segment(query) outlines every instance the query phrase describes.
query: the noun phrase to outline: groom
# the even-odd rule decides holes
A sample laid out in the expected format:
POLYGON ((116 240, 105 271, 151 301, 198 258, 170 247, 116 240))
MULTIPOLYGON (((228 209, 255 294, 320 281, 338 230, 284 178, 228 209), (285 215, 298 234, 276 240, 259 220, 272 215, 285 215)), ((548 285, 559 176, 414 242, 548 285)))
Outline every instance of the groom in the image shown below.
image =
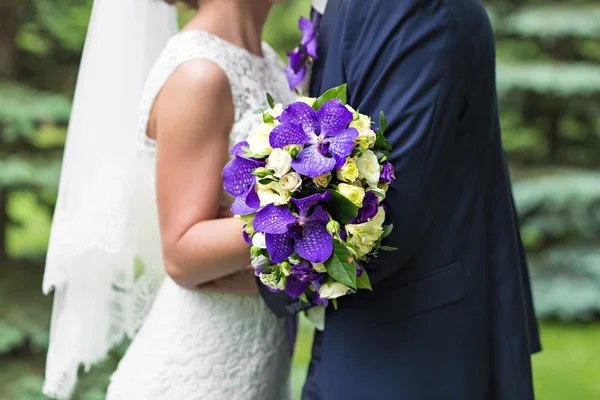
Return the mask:
MULTIPOLYGON (((329 88, 348 83, 348 103, 365 114, 377 117, 382 109, 388 117, 388 138, 393 147, 392 157, 397 179, 387 194, 388 218, 395 228, 386 243, 400 250, 384 254, 366 266, 374 289, 340 299, 337 310, 327 309, 325 331, 316 333, 308 379, 303 394, 303 400, 493 400, 533 400, 530 355, 540 349, 525 257, 519 233, 499 124, 495 84, 495 49, 491 25, 480 0, 329 0, 320 25, 319 56, 312 73, 311 96, 317 96, 329 88)), ((279 314, 298 312, 301 306, 266 291, 264 300, 279 314)))

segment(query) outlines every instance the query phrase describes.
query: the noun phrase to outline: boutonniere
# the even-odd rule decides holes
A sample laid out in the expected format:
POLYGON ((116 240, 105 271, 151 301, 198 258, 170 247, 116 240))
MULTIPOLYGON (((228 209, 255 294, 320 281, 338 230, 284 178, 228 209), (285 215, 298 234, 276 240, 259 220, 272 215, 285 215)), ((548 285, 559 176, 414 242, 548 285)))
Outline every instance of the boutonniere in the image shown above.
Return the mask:
POLYGON ((305 81, 311 66, 314 60, 318 59, 317 48, 317 35, 321 19, 321 15, 313 9, 310 21, 303 17, 299 19, 298 27, 302 34, 302 38, 298 46, 292 51, 287 53, 289 64, 285 70, 290 88, 293 91, 305 81))

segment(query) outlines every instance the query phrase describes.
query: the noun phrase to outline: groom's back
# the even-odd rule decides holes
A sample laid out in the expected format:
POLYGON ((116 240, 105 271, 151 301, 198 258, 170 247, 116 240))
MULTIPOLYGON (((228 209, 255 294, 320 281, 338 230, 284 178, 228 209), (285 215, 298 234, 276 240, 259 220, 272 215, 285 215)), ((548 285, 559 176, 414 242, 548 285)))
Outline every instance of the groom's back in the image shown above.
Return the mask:
POLYGON ((330 0, 321 31, 322 56, 315 66, 312 95, 347 81, 350 105, 373 117, 384 111, 388 117, 388 137, 393 147, 391 159, 398 176, 387 197, 388 215, 395 228, 386 244, 400 248, 395 252, 385 253, 367 267, 375 289, 340 301, 338 310, 328 312, 321 354, 322 360, 315 377, 326 399, 399 398, 480 400, 486 398, 513 400, 533 398, 529 354, 539 346, 531 305, 529 283, 517 224, 499 126, 495 82, 495 53, 493 32, 486 13, 479 0, 330 0), (361 376, 369 388, 348 384, 348 375, 361 376), (341 363, 349 369, 343 376, 331 372, 341 363))

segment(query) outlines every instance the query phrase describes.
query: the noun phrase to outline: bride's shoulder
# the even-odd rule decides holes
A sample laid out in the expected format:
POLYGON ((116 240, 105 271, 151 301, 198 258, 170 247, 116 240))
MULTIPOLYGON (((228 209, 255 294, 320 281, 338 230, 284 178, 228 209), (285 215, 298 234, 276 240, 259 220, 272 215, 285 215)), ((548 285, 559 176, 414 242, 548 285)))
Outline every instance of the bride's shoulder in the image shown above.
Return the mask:
POLYGON ((281 66, 285 66, 284 65, 283 61, 279 55, 272 47, 268 42, 264 41, 262 43, 262 48, 264 56, 266 59, 278 64, 281 66))

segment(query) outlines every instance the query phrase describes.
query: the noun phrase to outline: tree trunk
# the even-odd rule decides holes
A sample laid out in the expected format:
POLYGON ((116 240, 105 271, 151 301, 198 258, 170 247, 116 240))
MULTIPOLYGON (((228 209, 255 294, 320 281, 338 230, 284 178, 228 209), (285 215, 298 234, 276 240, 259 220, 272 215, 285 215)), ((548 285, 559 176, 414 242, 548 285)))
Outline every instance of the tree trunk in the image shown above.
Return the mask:
POLYGON ((15 39, 19 26, 19 14, 23 6, 9 1, 8 4, 0 5, 0 76, 8 77, 15 75, 17 68, 17 51, 15 43, 15 39))

